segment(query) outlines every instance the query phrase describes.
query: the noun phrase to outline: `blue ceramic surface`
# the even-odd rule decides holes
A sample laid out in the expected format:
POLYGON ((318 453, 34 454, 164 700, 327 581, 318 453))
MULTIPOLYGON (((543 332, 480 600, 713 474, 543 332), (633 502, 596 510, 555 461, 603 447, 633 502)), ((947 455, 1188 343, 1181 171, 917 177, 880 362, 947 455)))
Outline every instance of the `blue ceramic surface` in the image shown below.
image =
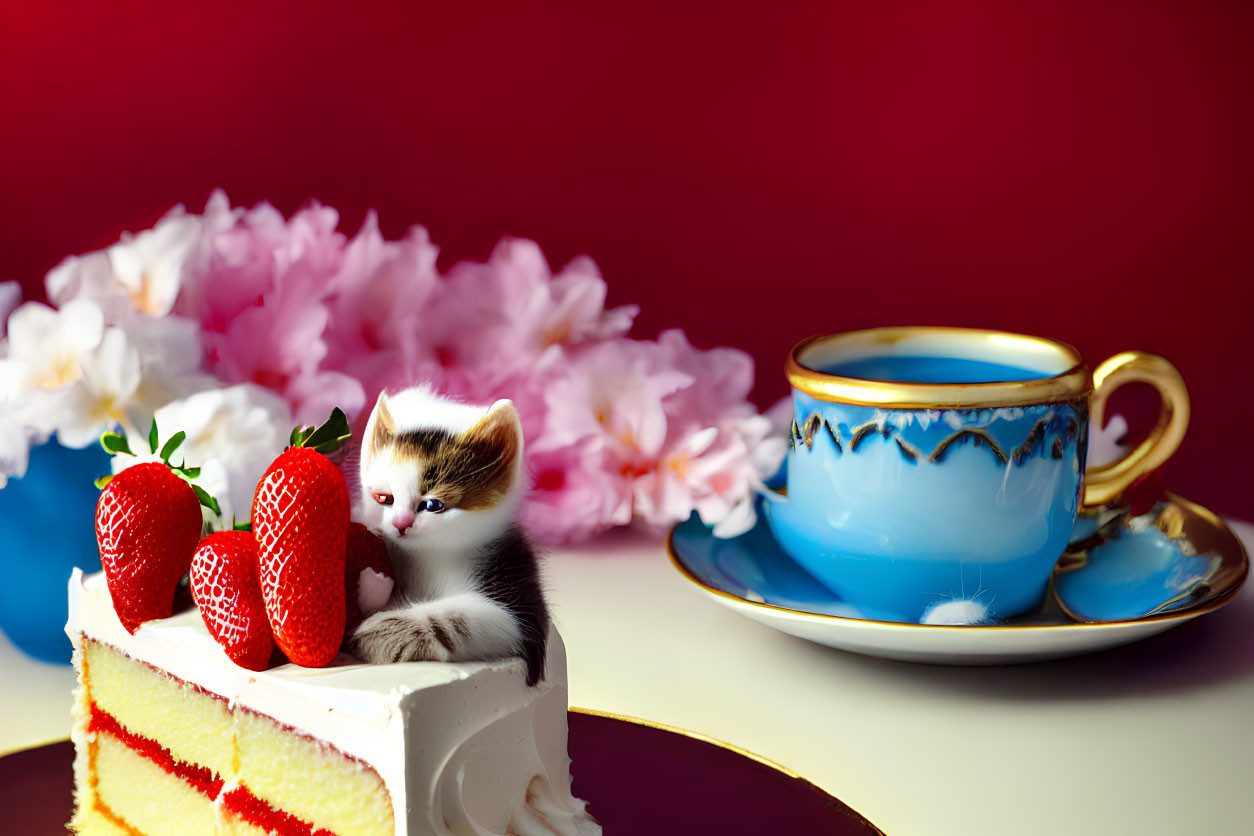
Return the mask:
POLYGON ((955 383, 966 384, 1033 380, 1043 376, 1041 371, 1002 363, 971 359, 933 356, 878 356, 844 361, 820 367, 819 371, 829 374, 858 379, 905 383, 955 383))
MULTIPOLYGON (((1229 594, 1244 576, 1244 559, 1239 547, 1226 546, 1227 554, 1204 552, 1184 537, 1170 537, 1152 524, 1144 524, 1152 515, 1132 521, 1119 518, 1103 527, 1104 537, 1085 552, 1073 569, 1056 573, 1053 586, 1061 609, 1046 598, 1033 610, 988 626, 972 626, 973 631, 1005 624, 1035 625, 1120 622, 1187 611, 1220 594, 1229 594)), ((741 537, 719 540, 696 515, 674 529, 671 540, 672 555, 678 564, 704 586, 743 600, 808 614, 857 619, 888 620, 841 600, 782 550, 763 521, 741 537)), ((1084 518, 1077 524, 1077 541, 1091 530, 1084 518)))
POLYGON ((732 539, 716 538, 695 512, 690 519, 675 528, 671 540, 674 553, 688 571, 704 584, 747 600, 810 613, 855 618, 864 617, 861 612, 836 597, 780 549, 767 525, 760 521, 748 532, 732 539))
POLYGON ((794 389, 795 432, 788 458, 787 498, 769 501, 765 512, 780 546, 840 598, 854 603, 872 619, 916 622, 929 605, 952 600, 975 600, 993 616, 1003 618, 1028 610, 1040 603, 1050 571, 1069 540, 1079 504, 1087 441, 1087 409, 1084 401, 1018 407, 928 410, 872 407, 822 401, 794 389))
POLYGON ((1170 613, 1189 606, 1197 594, 1205 592, 1222 566, 1221 557, 1210 553, 1198 554, 1189 540, 1179 537, 1173 538, 1149 522, 1150 516, 1118 521, 1102 528, 1100 544, 1088 550, 1082 569, 1059 572, 1054 579, 1054 589, 1061 605, 1079 621, 1109 621, 1133 619, 1149 615, 1170 613))
POLYGON ((63 630, 67 617, 67 585, 72 569, 77 566, 87 571, 99 571, 100 564, 94 529, 95 507, 99 494, 92 481, 109 472, 109 457, 97 444, 81 450, 64 448, 54 440, 31 450, 27 473, 21 479, 11 479, 0 495, 0 628, 23 652, 45 661, 69 664, 72 647, 63 630))

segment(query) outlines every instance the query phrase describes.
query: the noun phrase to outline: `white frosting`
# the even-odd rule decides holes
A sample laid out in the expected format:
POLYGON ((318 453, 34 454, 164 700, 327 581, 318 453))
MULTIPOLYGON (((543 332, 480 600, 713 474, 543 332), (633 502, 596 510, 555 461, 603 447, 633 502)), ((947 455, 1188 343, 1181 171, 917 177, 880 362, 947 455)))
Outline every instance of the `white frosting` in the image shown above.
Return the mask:
POLYGON ((80 632, 240 705, 300 730, 370 764, 383 779, 391 796, 398 836, 528 833, 538 811, 553 834, 600 834, 600 829, 583 811, 584 804, 571 796, 566 721, 566 672, 564 647, 556 629, 550 631, 545 680, 533 688, 525 685, 525 666, 521 659, 465 663, 418 662, 371 666, 342 653, 328 668, 305 668, 290 663, 258 673, 235 666, 210 636, 195 608, 166 619, 147 622, 131 636, 118 621, 101 572, 86 578, 76 569, 69 583, 69 618, 66 629, 74 640, 80 632), (543 811, 534 809, 535 799, 543 799, 543 811), (527 796, 532 796, 533 810, 525 810, 527 796))

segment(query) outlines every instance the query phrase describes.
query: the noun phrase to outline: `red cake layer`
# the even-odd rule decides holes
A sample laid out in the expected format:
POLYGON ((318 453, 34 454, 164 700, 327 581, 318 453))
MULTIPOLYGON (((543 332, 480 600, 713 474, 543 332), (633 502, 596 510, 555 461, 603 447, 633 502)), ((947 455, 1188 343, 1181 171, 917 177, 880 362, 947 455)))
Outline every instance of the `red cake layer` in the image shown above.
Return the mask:
POLYGON ((227 791, 222 802, 225 809, 247 822, 256 826, 270 833, 276 833, 280 836, 335 836, 331 832, 324 829, 315 829, 309 824, 283 811, 275 810, 272 806, 257 798, 242 785, 227 791))
MULTIPOLYGON (((113 716, 91 703, 88 731, 109 734, 132 750, 188 784, 211 800, 216 800, 223 789, 224 781, 210 769, 201 765, 189 764, 174 758, 168 750, 156 741, 128 730, 113 716)), ((241 785, 228 790, 222 798, 223 807, 241 819, 266 831, 281 836, 336 836, 329 830, 319 829, 291 814, 274 808, 241 785)), ((117 826, 134 836, 145 836, 115 814, 97 796, 96 805, 98 810, 117 826)), ((93 761, 90 767, 94 784, 95 766, 93 761)))
POLYGON ((101 710, 93 702, 88 728, 92 732, 106 732, 127 745, 130 749, 152 761, 166 771, 178 777, 212 800, 216 799, 221 791, 224 783, 222 779, 207 767, 187 763, 174 759, 168 750, 155 741, 129 731, 111 715, 101 710))

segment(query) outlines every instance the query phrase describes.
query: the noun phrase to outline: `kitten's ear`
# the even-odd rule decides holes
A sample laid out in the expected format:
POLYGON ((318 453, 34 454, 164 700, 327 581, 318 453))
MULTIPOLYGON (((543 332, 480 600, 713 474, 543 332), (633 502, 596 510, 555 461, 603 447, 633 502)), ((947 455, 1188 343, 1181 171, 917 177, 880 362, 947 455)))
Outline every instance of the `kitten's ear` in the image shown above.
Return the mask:
POLYGON ((369 418, 364 435, 363 457, 368 458, 378 451, 382 446, 386 445, 395 432, 395 424, 388 407, 387 392, 381 391, 369 418))
POLYGON ((465 438, 472 443, 486 445, 498 451, 501 460, 513 460, 522 454, 522 431, 520 419, 512 401, 508 399, 501 399, 494 403, 480 420, 466 432, 465 438))
POLYGON ((521 465, 523 439, 520 419, 512 402, 508 400, 500 400, 493 404, 483 416, 461 436, 457 448, 471 451, 471 455, 464 460, 459 472, 452 474, 451 480, 461 489, 459 507, 476 510, 495 506, 511 493, 516 484, 521 465))
POLYGON ((388 434, 393 434, 395 430, 395 426, 393 418, 388 407, 387 391, 381 391, 375 405, 373 416, 376 428, 388 434))

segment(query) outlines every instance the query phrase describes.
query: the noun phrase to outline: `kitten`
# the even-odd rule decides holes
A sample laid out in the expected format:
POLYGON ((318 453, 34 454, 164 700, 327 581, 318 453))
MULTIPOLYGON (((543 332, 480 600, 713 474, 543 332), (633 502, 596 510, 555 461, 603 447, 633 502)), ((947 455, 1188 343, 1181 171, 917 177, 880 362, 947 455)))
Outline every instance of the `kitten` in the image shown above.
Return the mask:
POLYGON ((513 402, 501 399, 488 408, 467 406, 439 397, 423 386, 379 397, 364 432, 360 458, 360 499, 353 516, 387 541, 397 576, 396 589, 384 610, 368 617, 354 632, 351 645, 359 657, 376 664, 403 661, 464 661, 520 656, 525 660, 529 686, 543 678, 549 616, 540 584, 535 552, 515 523, 515 512, 524 490, 523 433, 513 402))

